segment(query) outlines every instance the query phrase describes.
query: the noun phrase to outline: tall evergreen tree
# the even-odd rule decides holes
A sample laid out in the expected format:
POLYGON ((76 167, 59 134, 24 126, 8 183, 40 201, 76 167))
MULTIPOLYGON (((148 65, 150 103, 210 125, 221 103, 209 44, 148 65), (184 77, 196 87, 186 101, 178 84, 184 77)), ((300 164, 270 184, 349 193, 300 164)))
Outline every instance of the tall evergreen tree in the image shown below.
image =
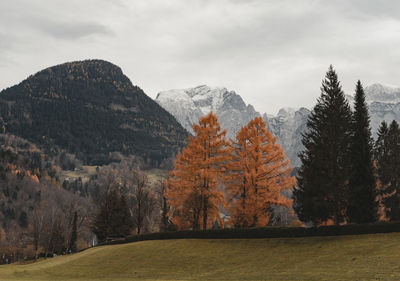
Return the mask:
POLYGON ((387 157, 387 151, 385 141, 386 141, 389 130, 389 128, 385 120, 383 120, 380 125, 377 132, 377 139, 375 143, 374 150, 374 159, 376 160, 378 168, 378 176, 382 171, 379 169, 383 168, 378 165, 379 164, 386 164, 388 163, 384 161, 383 157, 387 157))
POLYGON ((307 122, 307 131, 302 136, 302 140, 305 150, 301 152, 299 156, 302 163, 297 178, 298 182, 298 186, 294 191, 294 209, 301 220, 305 222, 312 222, 314 226, 325 223, 331 219, 335 225, 345 221, 347 199, 346 201, 348 185, 350 160, 349 145, 351 138, 351 110, 345 97, 336 73, 331 65, 322 83, 321 95, 307 122))
POLYGON ((385 207, 386 215, 390 220, 400 220, 400 130, 399 125, 394 119, 388 129, 385 122, 382 123, 378 131, 378 138, 375 147, 375 155, 379 178, 381 185, 382 202, 385 207))
POLYGON ((356 85, 355 100, 352 126, 353 132, 351 143, 351 157, 352 161, 349 185, 347 215, 350 222, 363 223, 374 222, 377 218, 376 183, 374 174, 373 155, 373 144, 371 136, 370 121, 368 110, 365 100, 365 95, 362 84, 359 80, 356 85))
POLYGON ((389 129, 388 125, 384 119, 381 123, 377 133, 377 139, 375 143, 374 150, 374 158, 376 162, 377 172, 380 183, 385 185, 389 182, 389 178, 391 166, 389 161, 387 135, 388 137, 389 129))

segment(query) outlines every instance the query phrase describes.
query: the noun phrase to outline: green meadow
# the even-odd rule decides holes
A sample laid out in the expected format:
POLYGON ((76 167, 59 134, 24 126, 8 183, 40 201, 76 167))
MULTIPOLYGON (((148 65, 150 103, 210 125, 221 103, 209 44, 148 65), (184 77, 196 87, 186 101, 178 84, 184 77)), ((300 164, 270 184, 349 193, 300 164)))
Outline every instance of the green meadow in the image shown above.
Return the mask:
POLYGON ((327 237, 253 239, 217 239, 211 240, 194 239, 146 241, 119 245, 95 247, 76 254, 58 257, 27 264, 16 264, 0 266, 0 280, 165 280, 400 280, 400 233, 327 237))

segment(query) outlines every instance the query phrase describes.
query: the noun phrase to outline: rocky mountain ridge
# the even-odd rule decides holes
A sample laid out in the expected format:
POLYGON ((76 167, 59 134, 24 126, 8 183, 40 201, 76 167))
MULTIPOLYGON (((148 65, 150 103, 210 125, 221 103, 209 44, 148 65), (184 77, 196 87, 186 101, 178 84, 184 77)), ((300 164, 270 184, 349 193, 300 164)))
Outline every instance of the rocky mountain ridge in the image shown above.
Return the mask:
POLYGON ((250 105, 246 105, 242 98, 233 91, 229 91, 225 88, 214 87, 214 88, 204 85, 193 88, 173 90, 161 92, 156 96, 156 102, 173 115, 184 128, 193 134, 192 124, 197 123, 200 117, 207 114, 211 111, 217 114, 222 128, 228 129, 228 137, 233 138, 241 127, 247 124, 253 118, 261 115, 250 105))

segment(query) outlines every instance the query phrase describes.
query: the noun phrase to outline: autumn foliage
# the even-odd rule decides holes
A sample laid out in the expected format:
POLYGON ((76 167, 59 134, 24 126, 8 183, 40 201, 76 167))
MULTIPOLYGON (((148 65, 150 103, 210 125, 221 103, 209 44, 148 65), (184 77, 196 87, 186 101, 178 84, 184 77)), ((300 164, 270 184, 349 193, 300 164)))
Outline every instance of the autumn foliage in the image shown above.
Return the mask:
POLYGON ((224 170, 223 164, 229 160, 228 149, 228 143, 225 138, 226 130, 222 131, 216 115, 212 112, 198 120, 199 124, 194 125, 195 137, 189 136, 189 142, 187 147, 182 152, 178 154, 175 163, 175 168, 172 172, 167 186, 166 196, 172 208, 172 221, 181 229, 208 229, 217 219, 221 225, 222 221, 220 215, 220 208, 224 203, 224 192, 219 188, 221 184, 220 178, 224 170))
POLYGON ((294 177, 290 177, 291 168, 283 150, 277 142, 276 137, 272 136, 271 132, 266 130, 266 124, 261 117, 257 117, 239 131, 236 138, 236 142, 232 142, 231 159, 227 166, 229 171, 226 175, 225 179, 228 196, 228 204, 231 216, 231 223, 237 227, 264 226, 268 223, 271 217, 271 208, 274 204, 288 207, 292 204, 291 200, 282 195, 282 191, 295 187, 295 181, 294 177))
POLYGON ((180 229, 207 229, 218 220, 219 226, 223 224, 220 215, 220 208, 223 207, 230 212, 231 224, 241 227, 260 226, 265 226, 270 220, 272 205, 290 206, 292 202, 281 194, 283 190, 292 188, 295 184, 295 179, 289 176, 291 169, 283 151, 271 133, 267 131, 265 122, 260 118, 254 119, 238 133, 236 142, 229 143, 225 138, 226 131, 221 131, 216 115, 212 112, 206 116, 201 118, 198 125, 193 126, 195 133, 194 137, 189 136, 189 145, 176 157, 175 168, 171 173, 167 183, 166 196, 171 207, 170 216, 173 222, 180 229))

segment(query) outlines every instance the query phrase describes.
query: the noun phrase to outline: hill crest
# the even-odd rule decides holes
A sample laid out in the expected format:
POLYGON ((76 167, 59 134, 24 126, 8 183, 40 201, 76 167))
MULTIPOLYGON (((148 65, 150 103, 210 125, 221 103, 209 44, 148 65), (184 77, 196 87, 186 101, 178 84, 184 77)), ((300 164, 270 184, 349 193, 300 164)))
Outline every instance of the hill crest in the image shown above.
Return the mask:
POLYGON ((17 135, 43 147, 55 145, 70 152, 75 154, 86 163, 99 165, 109 162, 109 153, 118 152, 123 154, 140 156, 144 161, 151 162, 151 166, 157 166, 164 160, 172 156, 186 143, 187 133, 183 127, 166 111, 144 93, 138 86, 134 86, 129 79, 118 66, 103 60, 86 60, 66 63, 44 69, 30 76, 19 84, 6 89, 0 92, 0 112, 1 122, 7 132, 17 135))

